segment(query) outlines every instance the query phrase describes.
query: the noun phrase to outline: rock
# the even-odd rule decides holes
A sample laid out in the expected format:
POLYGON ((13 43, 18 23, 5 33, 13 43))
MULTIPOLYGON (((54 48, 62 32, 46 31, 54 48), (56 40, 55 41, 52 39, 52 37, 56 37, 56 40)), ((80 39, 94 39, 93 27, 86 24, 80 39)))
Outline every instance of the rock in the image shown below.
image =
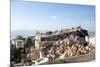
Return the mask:
POLYGON ((40 56, 39 50, 35 49, 31 51, 27 56, 27 58, 30 58, 31 60, 35 60, 39 58, 40 56))

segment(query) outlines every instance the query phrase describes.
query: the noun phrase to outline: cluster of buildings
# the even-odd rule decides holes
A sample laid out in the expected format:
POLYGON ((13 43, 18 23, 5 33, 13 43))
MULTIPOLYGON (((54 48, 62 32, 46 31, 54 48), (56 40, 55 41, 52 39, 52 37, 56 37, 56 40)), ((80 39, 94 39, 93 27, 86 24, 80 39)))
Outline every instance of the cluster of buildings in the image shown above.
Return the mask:
POLYGON ((64 58, 65 54, 67 56, 73 56, 74 54, 70 52, 73 51, 69 49, 72 48, 70 49, 74 49, 75 46, 78 47, 73 50, 75 52, 75 49, 77 52, 80 45, 83 47, 87 46, 89 41, 89 35, 87 30, 83 29, 79 26, 79 27, 68 29, 66 29, 54 32, 50 31, 47 33, 37 33, 34 37, 30 37, 30 39, 31 40, 27 41, 29 39, 25 38, 27 39, 23 38, 25 39, 15 39, 11 40, 11 44, 15 45, 16 50, 17 49, 22 48, 24 49, 26 53, 25 54, 27 59, 30 59, 33 63, 31 64, 40 64, 48 62, 49 63, 55 60, 55 57, 58 57, 58 59, 60 58, 64 58), (31 46, 27 46, 25 45, 30 45, 31 43, 31 46), (78 44, 78 45, 74 45, 73 47, 73 44, 78 44), (27 42, 29 43, 26 43, 27 42))
POLYGON ((50 35, 41 34, 41 33, 36 35, 35 38, 35 47, 38 48, 40 47, 38 46, 40 46, 42 42, 46 42, 47 40, 48 43, 52 43, 51 44, 56 42, 57 41, 62 40, 66 38, 67 38, 76 42, 78 42, 79 41, 80 42, 79 40, 83 39, 83 41, 87 41, 88 43, 89 39, 88 31, 84 29, 81 29, 81 27, 76 27, 78 28, 67 29, 59 31, 55 33, 53 33, 50 35))
MULTIPOLYGON (((38 49, 42 42, 46 41, 50 43, 54 43, 56 41, 65 39, 66 37, 70 39, 73 39, 74 41, 78 41, 78 39, 82 39, 83 38, 84 41, 88 41, 89 39, 88 31, 84 29, 81 29, 81 27, 73 28, 72 29, 65 29, 65 30, 61 30, 61 31, 54 32, 54 33, 52 32, 52 34, 49 35, 46 35, 46 34, 41 34, 41 33, 39 33, 35 35, 33 39, 35 41, 35 48, 37 48, 38 49)), ((11 43, 14 44, 16 46, 16 48, 24 48, 24 44, 25 44, 25 39, 13 39, 13 40, 11 40, 11 43)), ((27 39, 27 38, 26 38, 27 39)))

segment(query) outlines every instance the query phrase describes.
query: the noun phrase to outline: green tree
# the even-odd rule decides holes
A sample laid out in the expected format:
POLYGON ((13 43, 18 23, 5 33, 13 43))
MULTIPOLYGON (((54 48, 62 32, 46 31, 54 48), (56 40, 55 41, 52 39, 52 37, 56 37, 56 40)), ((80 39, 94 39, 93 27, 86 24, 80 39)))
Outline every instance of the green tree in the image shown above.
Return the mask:
POLYGON ((51 31, 49 31, 45 33, 47 34, 45 35, 50 35, 54 32, 51 31))
POLYGON ((32 46, 32 40, 29 36, 26 40, 25 47, 29 47, 32 46))
POLYGON ((15 49, 13 53, 15 63, 16 62, 17 63, 21 62, 21 50, 19 49, 15 49))
POLYGON ((19 35, 15 38, 18 39, 25 39, 20 35, 19 35))

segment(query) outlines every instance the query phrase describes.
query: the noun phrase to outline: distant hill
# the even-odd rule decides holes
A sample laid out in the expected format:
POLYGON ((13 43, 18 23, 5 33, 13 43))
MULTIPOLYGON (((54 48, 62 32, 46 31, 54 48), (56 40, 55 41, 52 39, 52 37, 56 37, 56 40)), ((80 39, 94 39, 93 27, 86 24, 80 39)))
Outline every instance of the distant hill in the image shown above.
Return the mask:
POLYGON ((24 37, 30 36, 34 36, 36 32, 37 31, 32 31, 23 30, 19 31, 12 31, 11 34, 11 39, 17 38, 15 37, 19 35, 20 35, 24 37))
MULTIPOLYGON (((34 31, 32 30, 20 30, 18 31, 12 31, 11 34, 11 39, 15 39, 16 37, 16 36, 20 35, 24 37, 30 36, 34 36, 36 33, 35 29, 34 31)), ((95 32, 92 31, 88 31, 90 37, 95 37, 95 32)), ((45 31, 39 31, 42 32, 47 32, 45 31)))
MULTIPOLYGON (((10 35, 11 39, 15 39, 16 37, 16 36, 20 35, 24 37, 30 36, 34 36, 36 33, 35 29, 34 31, 32 30, 19 30, 17 31, 12 31, 11 33, 11 37, 10 35)), ((44 31, 39 31, 42 32, 46 32, 44 31)))

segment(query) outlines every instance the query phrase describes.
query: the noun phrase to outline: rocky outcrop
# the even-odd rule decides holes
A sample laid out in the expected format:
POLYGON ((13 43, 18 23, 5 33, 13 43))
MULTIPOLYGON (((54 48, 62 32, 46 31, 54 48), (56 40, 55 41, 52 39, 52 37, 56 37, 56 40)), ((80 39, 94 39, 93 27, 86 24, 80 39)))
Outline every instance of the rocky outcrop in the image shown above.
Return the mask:
POLYGON ((40 57, 40 53, 38 49, 32 49, 32 51, 31 52, 27 54, 27 58, 31 60, 35 60, 39 58, 40 57))

